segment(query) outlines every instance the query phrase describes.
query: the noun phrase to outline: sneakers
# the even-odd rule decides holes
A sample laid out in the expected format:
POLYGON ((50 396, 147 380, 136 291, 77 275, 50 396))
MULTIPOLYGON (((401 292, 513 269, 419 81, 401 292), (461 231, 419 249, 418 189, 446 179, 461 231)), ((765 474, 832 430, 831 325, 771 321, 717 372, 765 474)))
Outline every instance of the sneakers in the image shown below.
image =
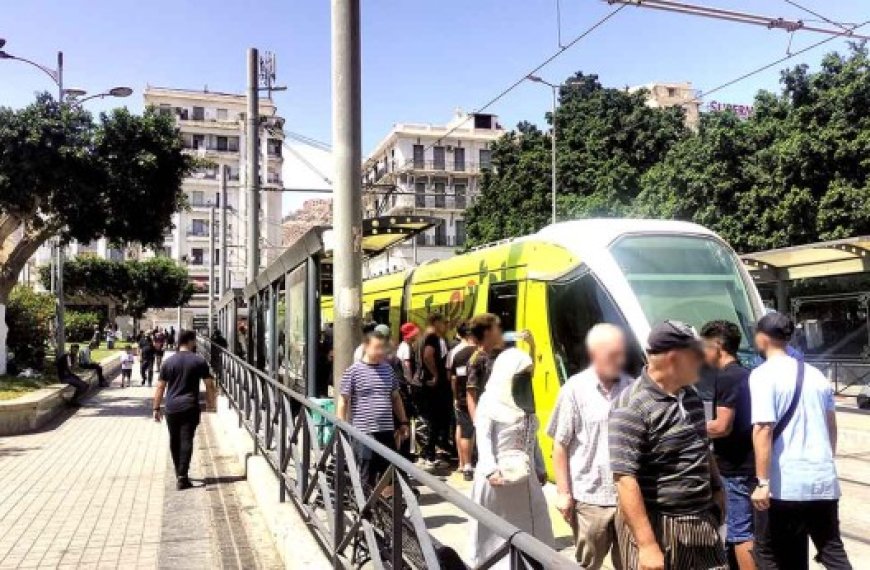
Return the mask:
POLYGON ((462 469, 463 479, 466 481, 472 481, 474 478, 474 469, 471 465, 467 465, 462 469))
POLYGON ((183 490, 187 489, 192 488, 193 485, 188 477, 184 476, 185 477, 178 477, 176 486, 177 490, 183 490))

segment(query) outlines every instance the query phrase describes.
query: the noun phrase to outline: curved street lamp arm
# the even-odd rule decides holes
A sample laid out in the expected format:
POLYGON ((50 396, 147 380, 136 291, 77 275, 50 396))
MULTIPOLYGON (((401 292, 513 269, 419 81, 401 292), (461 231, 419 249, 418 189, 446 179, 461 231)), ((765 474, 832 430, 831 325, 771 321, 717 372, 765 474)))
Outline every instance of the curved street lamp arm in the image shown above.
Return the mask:
POLYGON ((28 59, 21 57, 12 55, 4 52, 6 56, 5 59, 10 59, 20 61, 31 65, 39 69, 49 76, 59 87, 60 83, 57 70, 54 70, 28 59))

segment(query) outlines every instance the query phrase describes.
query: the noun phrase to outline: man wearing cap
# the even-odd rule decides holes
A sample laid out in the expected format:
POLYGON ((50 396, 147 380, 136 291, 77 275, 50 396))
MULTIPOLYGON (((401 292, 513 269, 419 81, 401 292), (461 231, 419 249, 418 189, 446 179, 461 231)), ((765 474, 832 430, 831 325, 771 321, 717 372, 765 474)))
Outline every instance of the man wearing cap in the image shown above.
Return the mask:
POLYGON ((723 570, 727 568, 727 560, 718 532, 724 510, 719 475, 709 449, 703 404, 695 388, 703 358, 702 345, 694 329, 678 321, 666 321, 653 327, 648 338, 648 363, 637 382, 621 394, 618 408, 612 414, 609 426, 609 443, 612 469, 618 492, 620 556, 623 568, 645 570, 723 570))
POLYGON ((835 406, 830 383, 818 369, 787 354, 787 345, 795 328, 787 316, 772 312, 759 320, 756 329, 755 345, 766 361, 751 373, 749 383, 750 388, 757 485, 752 497, 754 507, 768 516, 758 516, 756 523, 756 556, 762 569, 800 570, 808 568, 808 537, 812 539, 818 553, 816 560, 829 570, 851 569, 840 534, 838 514, 840 491, 834 459, 837 437, 835 406))

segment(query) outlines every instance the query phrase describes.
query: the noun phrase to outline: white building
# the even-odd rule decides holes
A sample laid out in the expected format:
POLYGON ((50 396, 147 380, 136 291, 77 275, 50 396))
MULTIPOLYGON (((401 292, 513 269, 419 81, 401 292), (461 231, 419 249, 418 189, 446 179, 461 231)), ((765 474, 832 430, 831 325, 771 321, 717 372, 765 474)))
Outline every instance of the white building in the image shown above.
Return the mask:
POLYGON ((693 130, 698 128, 700 117, 700 106, 701 102, 698 96, 698 91, 694 89, 691 82, 656 82, 629 88, 629 92, 634 92, 644 88, 648 93, 647 106, 653 108, 681 107, 685 113, 685 125, 693 130))
POLYGON ((364 190, 363 205, 365 217, 411 214, 438 217, 442 223, 408 243, 404 243, 367 262, 363 272, 371 276, 415 266, 426 261, 450 257, 465 244, 466 234, 464 212, 478 194, 481 172, 491 166, 491 144, 505 133, 495 116, 488 114, 468 114, 458 111, 447 125, 397 123, 363 163, 364 190))
MULTIPOLYGON (((246 185, 246 144, 245 127, 246 99, 244 95, 191 90, 148 87, 144 93, 145 104, 175 117, 187 150, 214 163, 184 180, 183 186, 191 208, 173 216, 173 228, 167 235, 163 250, 149 253, 170 256, 186 266, 198 291, 182 315, 182 327, 192 326, 195 315, 199 325, 207 321, 209 263, 215 264, 215 277, 217 281, 220 256, 225 254, 232 287, 243 287, 246 282, 247 225, 248 213, 246 185), (212 205, 227 208, 227 252, 220 251, 218 245, 213 256, 209 255, 209 213, 212 205), (228 175, 226 204, 220 204, 218 172, 220 164, 226 166, 228 175)), ((268 190, 282 188, 283 119, 276 115, 276 107, 271 100, 263 98, 259 101, 263 127, 260 132, 260 265, 262 269, 280 254, 281 240, 281 193, 268 190)), ((176 310, 152 311, 150 318, 153 324, 167 326, 176 322, 176 310)), ((214 219, 219 226, 220 213, 218 209, 214 219)))

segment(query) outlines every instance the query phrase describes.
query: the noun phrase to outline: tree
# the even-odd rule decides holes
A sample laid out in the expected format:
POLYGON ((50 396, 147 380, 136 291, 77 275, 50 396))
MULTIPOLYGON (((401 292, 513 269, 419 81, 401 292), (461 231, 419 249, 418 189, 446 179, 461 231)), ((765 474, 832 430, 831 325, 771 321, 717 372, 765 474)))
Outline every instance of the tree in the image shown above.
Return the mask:
MULTIPOLYGON (((187 270, 169 258, 157 257, 144 260, 109 261, 92 255, 85 255, 69 261, 64 266, 64 293, 72 298, 78 296, 95 304, 114 303, 120 313, 140 319, 148 309, 181 306, 189 301, 194 292, 187 270)), ((47 286, 50 280, 49 267, 40 267, 40 276, 43 286, 47 286)))
POLYGON ((40 370, 46 351, 46 344, 49 338, 51 329, 51 322, 55 314, 55 305, 53 297, 46 293, 39 293, 24 285, 16 285, 8 297, 7 319, 10 335, 9 349, 14 353, 16 362, 19 367, 31 366, 40 370))
POLYGON ((5 371, 5 304, 22 268, 38 247, 55 235, 64 241, 73 239, 85 242, 104 237, 116 242, 136 242, 146 245, 160 245, 173 213, 186 203, 181 187, 182 178, 195 167, 195 159, 183 153, 182 141, 172 120, 149 109, 139 117, 124 109, 117 109, 96 119, 89 113, 74 105, 60 104, 44 93, 32 104, 21 110, 0 108, 0 243, 6 246, 0 259, 0 372, 5 371))
MULTIPOLYGON (((673 145, 687 136, 681 109, 656 109, 646 106, 646 91, 631 92, 603 87, 596 76, 579 73, 567 80, 560 92, 560 103, 555 117, 557 134, 557 209, 561 217, 616 216, 627 214, 639 190, 642 176, 653 165, 662 159, 673 145)), ((469 246, 532 232, 549 223, 551 216, 551 138, 532 124, 525 122, 493 144, 492 170, 484 173, 479 197, 467 212, 469 246)), ((552 124, 554 117, 548 113, 548 121, 552 124)))

